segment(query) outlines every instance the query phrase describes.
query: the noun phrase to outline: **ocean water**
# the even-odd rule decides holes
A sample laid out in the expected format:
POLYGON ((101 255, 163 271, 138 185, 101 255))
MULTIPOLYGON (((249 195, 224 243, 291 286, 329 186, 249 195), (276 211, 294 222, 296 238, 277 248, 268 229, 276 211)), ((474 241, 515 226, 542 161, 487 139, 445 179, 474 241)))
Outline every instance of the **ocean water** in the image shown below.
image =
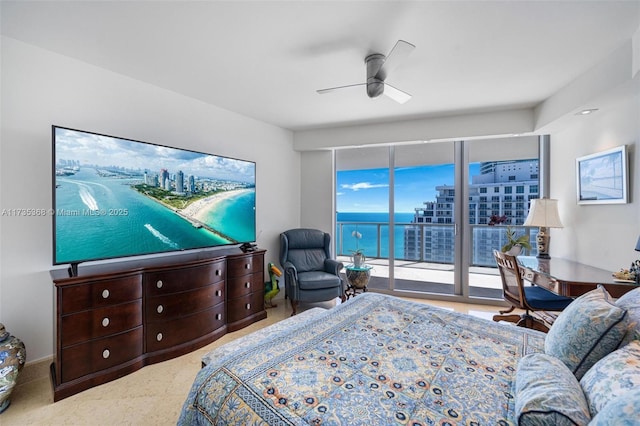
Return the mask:
MULTIPOLYGON (((366 256, 374 257, 378 257, 378 239, 380 239, 380 257, 389 257, 389 213, 360 213, 350 212, 348 213, 337 213, 337 219, 336 240, 339 254, 349 255, 352 250, 363 249, 366 256), (354 236, 355 231, 360 237, 359 239, 354 236)), ((394 248, 396 257, 402 257, 404 253, 404 228, 403 224, 411 223, 414 217, 414 213, 394 213, 394 219, 396 224, 394 234, 394 248)))
MULTIPOLYGON (((86 168, 72 176, 56 177, 56 204, 55 231, 56 237, 55 260, 58 264, 81 260, 98 259, 181 250, 227 244, 231 242, 203 228, 198 229, 166 207, 130 188, 131 180, 99 177, 93 169, 86 168)), ((255 190, 235 199, 224 200, 205 222, 214 229, 239 241, 254 241, 254 224, 253 207, 255 199, 255 190)))

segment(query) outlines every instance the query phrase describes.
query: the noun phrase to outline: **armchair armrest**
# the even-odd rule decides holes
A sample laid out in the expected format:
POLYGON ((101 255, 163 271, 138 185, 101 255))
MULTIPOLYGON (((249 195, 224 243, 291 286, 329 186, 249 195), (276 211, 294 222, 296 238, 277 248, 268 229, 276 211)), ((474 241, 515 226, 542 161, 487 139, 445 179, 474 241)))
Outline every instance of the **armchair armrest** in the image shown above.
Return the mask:
POLYGON ((343 269, 344 265, 342 262, 332 259, 325 259, 324 264, 325 273, 326 272, 331 273, 337 276, 338 276, 340 271, 343 269))
POLYGON ((285 262, 283 266, 285 277, 285 281, 288 276, 291 280, 293 285, 296 285, 298 278, 297 268, 290 262, 285 262))

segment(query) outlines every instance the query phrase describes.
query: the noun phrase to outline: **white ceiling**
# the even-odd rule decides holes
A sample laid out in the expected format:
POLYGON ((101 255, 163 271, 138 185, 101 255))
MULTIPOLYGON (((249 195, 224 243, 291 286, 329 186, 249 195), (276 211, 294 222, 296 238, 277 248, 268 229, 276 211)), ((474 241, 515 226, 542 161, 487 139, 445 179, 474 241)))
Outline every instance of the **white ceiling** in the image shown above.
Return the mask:
POLYGON ((79 1, 1 2, 2 34, 287 129, 298 130, 351 124, 528 107, 536 105, 575 79, 631 38, 640 25, 640 0, 619 1, 194 1, 79 1), (388 53, 399 38, 417 45, 410 57, 388 77, 386 81, 414 96, 403 106, 386 97, 368 99, 364 87, 320 96, 315 89, 365 82, 364 58, 371 53, 388 53))

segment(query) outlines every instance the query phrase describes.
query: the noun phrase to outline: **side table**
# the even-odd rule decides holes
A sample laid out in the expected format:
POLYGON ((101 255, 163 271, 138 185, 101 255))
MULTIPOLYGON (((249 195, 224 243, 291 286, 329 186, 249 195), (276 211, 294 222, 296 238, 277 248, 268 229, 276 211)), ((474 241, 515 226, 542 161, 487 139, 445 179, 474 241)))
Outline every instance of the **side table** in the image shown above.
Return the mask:
POLYGON ((345 290, 345 294, 348 299, 360 293, 367 291, 367 287, 370 277, 370 272, 373 268, 372 266, 364 265, 357 267, 351 264, 345 266, 345 272, 347 280, 347 289, 345 290))

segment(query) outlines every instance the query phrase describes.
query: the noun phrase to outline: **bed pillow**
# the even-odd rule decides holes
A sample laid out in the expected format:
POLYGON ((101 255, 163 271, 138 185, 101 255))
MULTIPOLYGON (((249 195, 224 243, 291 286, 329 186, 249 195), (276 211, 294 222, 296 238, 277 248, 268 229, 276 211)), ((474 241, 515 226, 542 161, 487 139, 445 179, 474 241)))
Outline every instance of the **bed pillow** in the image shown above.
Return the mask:
POLYGON ((616 306, 627 310, 628 314, 628 329, 626 334, 622 341, 621 346, 628 344, 633 340, 640 340, 640 288, 635 289, 626 293, 615 302, 616 306))
POLYGON ((519 362, 516 373, 515 417, 519 426, 534 425, 587 425, 591 417, 586 399, 578 381, 574 375, 563 362, 554 357, 541 353, 535 353, 524 356, 519 362))
POLYGON ((627 345, 611 353, 596 363, 583 377, 580 382, 586 397, 591 415, 595 416, 612 400, 619 396, 625 395, 636 389, 640 389, 640 341, 635 340, 627 345))
POLYGON ((629 393, 618 397, 612 400, 604 406, 602 410, 593 418, 589 426, 609 426, 613 425, 620 426, 637 426, 640 415, 640 387, 629 393))
POLYGON ((545 340, 545 353, 558 358, 563 361, 579 381, 585 372, 599 360, 617 348, 625 334, 627 330, 626 310, 616 306, 610 300, 609 295, 602 285, 597 288, 577 298, 560 314, 550 329, 545 340))

